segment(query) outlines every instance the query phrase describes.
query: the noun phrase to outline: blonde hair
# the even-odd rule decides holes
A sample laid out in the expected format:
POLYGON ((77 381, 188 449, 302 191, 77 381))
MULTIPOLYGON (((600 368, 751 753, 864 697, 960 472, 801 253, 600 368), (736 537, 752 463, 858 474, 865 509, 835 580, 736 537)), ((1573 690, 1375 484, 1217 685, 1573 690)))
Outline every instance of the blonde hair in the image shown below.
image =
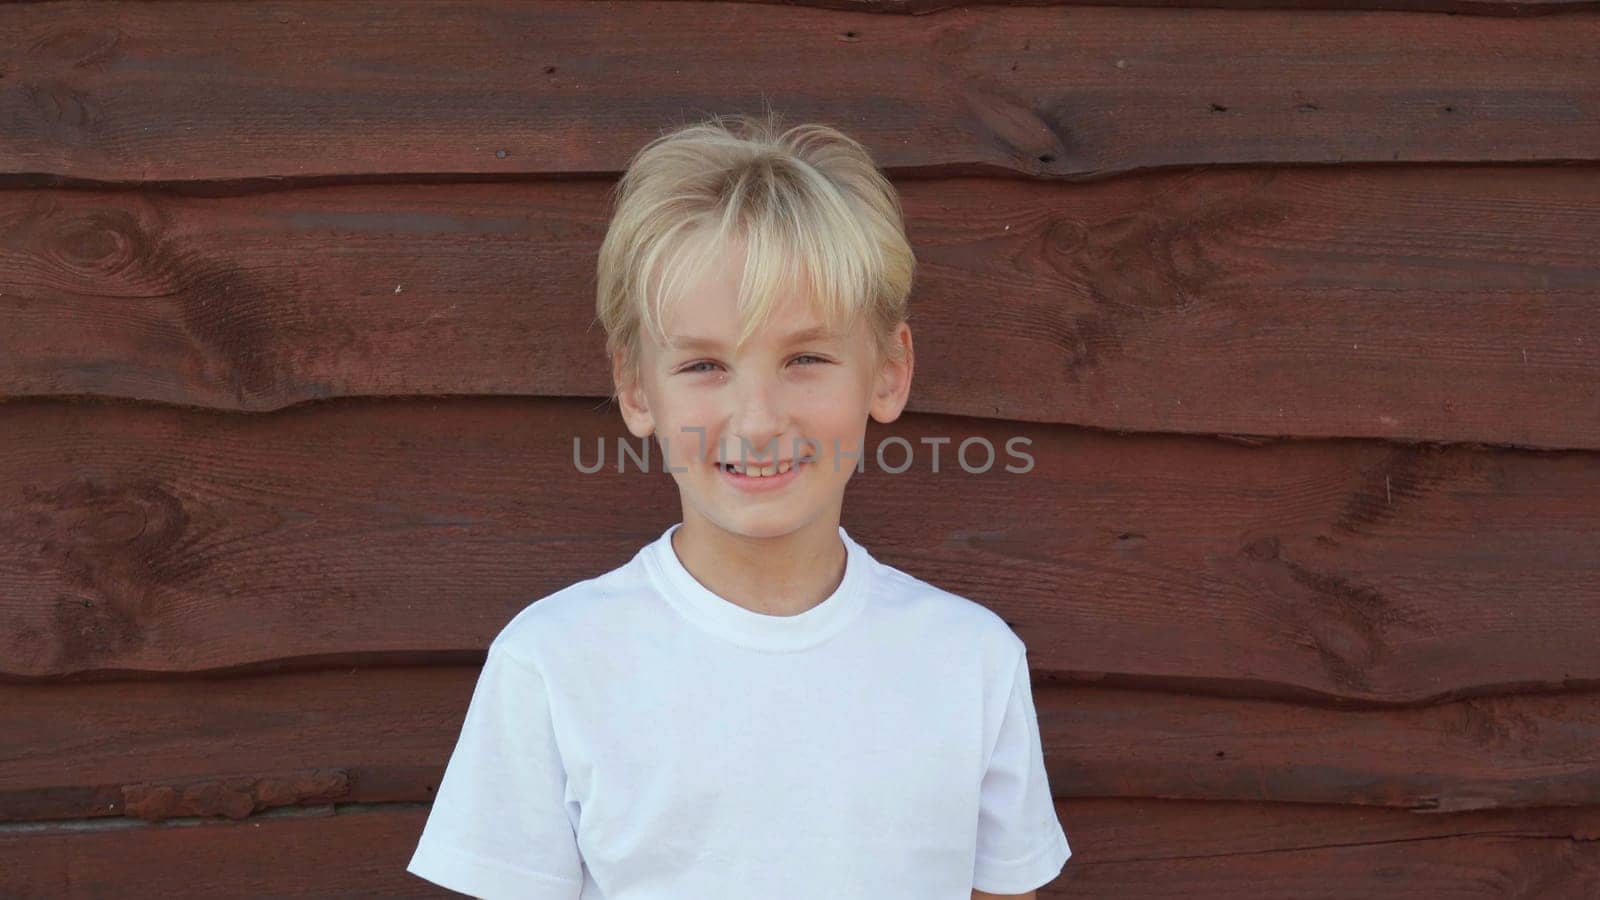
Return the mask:
POLYGON ((616 208, 598 256, 596 311, 607 335, 607 358, 621 351, 627 377, 637 376, 642 330, 664 343, 664 311, 728 249, 741 246, 746 250, 737 306, 743 344, 770 317, 784 288, 804 286, 828 326, 846 329, 862 316, 869 324, 879 359, 902 359, 905 347, 893 339, 894 329, 904 320, 916 261, 904 232, 903 213, 897 192, 858 142, 825 124, 804 124, 783 128, 781 117, 769 110, 764 117, 718 115, 658 136, 637 152, 613 190, 616 208))

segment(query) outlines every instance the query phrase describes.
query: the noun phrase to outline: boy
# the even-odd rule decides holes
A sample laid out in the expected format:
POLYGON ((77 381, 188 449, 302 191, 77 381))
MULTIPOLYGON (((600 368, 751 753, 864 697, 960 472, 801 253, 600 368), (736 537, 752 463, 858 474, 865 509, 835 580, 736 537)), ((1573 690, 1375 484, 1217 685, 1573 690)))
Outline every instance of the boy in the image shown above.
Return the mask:
POLYGON ((827 126, 716 118, 654 139, 630 163, 600 256, 597 309, 607 336, 618 405, 633 436, 655 436, 680 494, 682 517, 622 566, 530 603, 494 639, 408 872, 479 897, 551 900, 964 900, 995 896, 1033 897, 1071 855, 1048 790, 1024 644, 990 609, 879 562, 839 525, 846 482, 866 459, 866 417, 893 422, 905 406, 914 364, 905 308, 914 266, 897 196, 859 144, 827 126))

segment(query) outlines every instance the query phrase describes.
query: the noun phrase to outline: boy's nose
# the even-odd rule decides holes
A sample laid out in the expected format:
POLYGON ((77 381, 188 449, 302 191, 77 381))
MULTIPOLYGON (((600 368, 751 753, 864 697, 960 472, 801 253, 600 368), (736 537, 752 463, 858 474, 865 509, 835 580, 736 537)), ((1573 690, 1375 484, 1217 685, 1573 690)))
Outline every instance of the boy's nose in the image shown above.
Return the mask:
POLYGON ((781 399, 775 386, 768 384, 747 384, 738 391, 731 431, 733 439, 740 442, 730 449, 736 457, 741 454, 750 461, 767 462, 783 458, 782 448, 778 446, 778 439, 786 427, 781 399))

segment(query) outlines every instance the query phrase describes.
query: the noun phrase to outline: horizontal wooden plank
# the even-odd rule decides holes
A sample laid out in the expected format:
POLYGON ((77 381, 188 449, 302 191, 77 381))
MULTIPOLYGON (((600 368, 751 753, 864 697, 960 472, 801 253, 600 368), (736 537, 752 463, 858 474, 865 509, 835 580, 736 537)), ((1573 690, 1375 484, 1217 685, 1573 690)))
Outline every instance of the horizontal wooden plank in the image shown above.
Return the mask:
POLYGON ((73 900, 158 894, 163 898, 272 897, 321 898, 381 897, 459 897, 404 871, 425 822, 428 807, 408 804, 348 808, 340 813, 331 807, 290 810, 240 821, 179 821, 157 824, 135 822, 100 828, 67 823, 51 828, 16 831, 0 828, 0 868, 7 897, 73 900))
MULTIPOLYGON (((1600 195, 1594 168, 1212 170, 1072 186, 966 179, 903 183, 902 197, 921 266, 911 312, 919 362, 909 407, 915 411, 1077 424, 1115 430, 1296 437, 1358 437, 1600 449, 1600 195)), ((501 185, 373 185, 206 199, 109 192, 0 191, 0 221, 14 223, 0 257, 0 395, 92 395, 255 412, 344 395, 487 394, 606 397, 611 388, 602 331, 593 321, 593 264, 607 223, 606 183, 501 185)))
POLYGON ((1392 4, 1379 0, 729 0, 733 2, 764 2, 860 12, 924 15, 968 7, 996 5, 1029 6, 1087 6, 1167 7, 1239 9, 1352 10, 1372 9, 1396 12, 1423 12, 1511 17, 1546 15, 1592 10, 1600 6, 1591 0, 1532 0, 1526 3, 1515 0, 1404 0, 1392 4))
POLYGON ((1579 692, 1475 698, 1413 708, 1343 708, 1231 697, 1068 686, 1042 681, 1033 688, 1053 791, 1060 797, 1154 797, 1189 800, 1265 801, 1394 807, 1438 813, 1477 809, 1600 805, 1600 693, 1579 692))
MULTIPOLYGON (((1429 898, 1475 900, 1486 896, 1591 897, 1600 879, 1600 809, 1501 811, 1432 816, 1296 804, 1236 804, 1087 800, 1057 805, 1074 851, 1063 872, 1039 896, 1145 898, 1342 897, 1413 899, 1424 884, 1429 898)), ((0 830, 0 869, 19 896, 90 898, 127 894, 130 885, 160 885, 162 896, 176 900, 222 896, 385 897, 455 896, 403 871, 426 819, 427 808, 409 805, 358 805, 247 820, 91 829, 0 830)))
MULTIPOLYGON (((867 456, 852 479, 845 524, 880 560, 989 606, 1015 625, 1042 671, 1111 685, 1400 703, 1508 690, 1600 686, 1595 609, 1600 600, 1600 454, 1479 450, 1342 441, 1249 445, 1174 436, 1119 436, 1087 430, 918 415, 867 430, 867 456)), ((323 402, 265 416, 111 404, 20 401, 0 405, 0 670, 12 677, 218 671, 244 666, 419 661, 479 650, 527 602, 623 563, 682 514, 675 482, 660 467, 617 469, 621 417, 586 400, 458 399, 323 402), (607 446, 606 467, 587 475, 574 466, 575 441, 588 464, 607 446)))
POLYGON ((428 802, 460 731, 481 663, 464 665, 337 668, 212 678, 140 679, 98 683, 26 684, 0 683, 0 708, 7 710, 0 740, 0 822, 103 818, 156 821, 188 817, 241 819, 275 809, 331 803, 428 802))
POLYGON ((1600 808, 1480 811, 1433 815, 1309 804, 1224 803, 1105 799, 1058 803, 1058 813, 1074 852, 1061 876, 1040 896, 1115 898, 1414 898, 1419 895, 1462 900, 1514 896, 1563 898, 1593 897, 1600 878, 1600 808))
MULTIPOLYGON (((0 684, 6 726, 0 734, 0 823, 115 817, 157 822, 182 817, 243 818, 273 809, 321 804, 428 801, 456 741, 478 672, 477 665, 343 668, 211 679, 193 678, 57 684, 0 684)), ((1467 699, 1421 708, 1340 709, 1234 697, 1129 690, 1058 683, 1039 674, 1033 692, 1052 788, 1058 798, 1106 797, 1342 804, 1436 812, 1562 806, 1600 806, 1600 695, 1577 692, 1467 699)))
POLYGON ((659 130, 709 112, 755 112, 768 100, 796 119, 825 119, 849 126, 892 171, 993 172, 1042 178, 1088 178, 1162 167, 1278 163, 1594 161, 1600 142, 1599 16, 1588 13, 1526 19, 1511 28, 1495 18, 1336 11, 1318 13, 1311 29, 1302 10, 981 6, 930 16, 872 16, 786 5, 708 2, 596 4, 580 0, 458 3, 445 18, 426 2, 391 2, 377 25, 367 2, 297 2, 271 5, 167 3, 0 6, 0 33, 16 35, 0 59, 9 89, 0 96, 0 174, 114 183, 300 179, 378 175, 614 174, 659 130))

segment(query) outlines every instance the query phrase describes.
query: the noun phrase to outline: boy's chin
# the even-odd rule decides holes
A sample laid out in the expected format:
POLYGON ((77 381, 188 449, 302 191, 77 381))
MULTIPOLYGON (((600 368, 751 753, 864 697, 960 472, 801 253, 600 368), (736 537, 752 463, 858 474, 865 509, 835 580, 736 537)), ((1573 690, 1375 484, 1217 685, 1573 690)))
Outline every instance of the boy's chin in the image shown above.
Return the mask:
POLYGON ((702 503, 690 504, 700 510, 703 517, 722 530, 754 538, 783 536, 797 531, 824 514, 828 506, 813 496, 784 498, 755 496, 744 497, 719 491, 715 496, 702 497, 702 503))

